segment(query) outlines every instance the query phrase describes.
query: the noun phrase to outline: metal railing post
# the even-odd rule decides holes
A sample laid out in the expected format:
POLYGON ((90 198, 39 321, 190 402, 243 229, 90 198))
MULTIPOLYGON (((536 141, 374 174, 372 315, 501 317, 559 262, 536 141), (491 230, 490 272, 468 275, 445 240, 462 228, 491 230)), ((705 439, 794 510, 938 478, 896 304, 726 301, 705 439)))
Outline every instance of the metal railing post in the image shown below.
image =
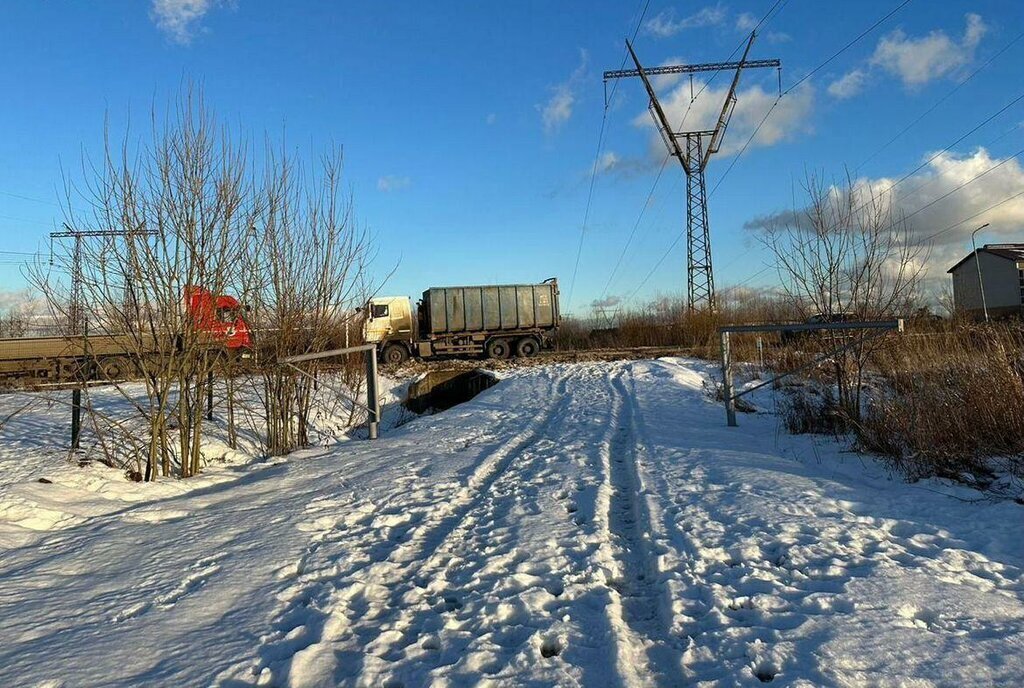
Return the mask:
POLYGON ((214 417, 213 411, 214 399, 213 384, 214 386, 214 374, 212 370, 208 371, 207 386, 206 413, 206 419, 212 421, 214 417))
POLYGON ((72 391, 72 405, 71 428, 71 449, 76 450, 80 449, 81 413, 81 388, 75 387, 72 391))
POLYGON ((367 418, 369 439, 374 440, 378 438, 380 415, 376 349, 366 349, 367 395, 368 418, 367 418))
MULTIPOLYGON (((376 344, 366 344, 359 346, 291 356, 278 359, 278 363, 286 365, 303 375, 313 380, 316 384, 320 384, 317 377, 299 368, 294 364, 302 362, 322 359, 361 352, 365 352, 366 357, 365 366, 367 381, 367 402, 364 406, 356 397, 348 400, 354 406, 359 406, 366 409, 368 413, 367 422, 369 439, 377 439, 381 414, 379 394, 379 385, 376 344)), ((326 388, 339 391, 327 383, 322 382, 326 388)), ((338 392, 344 397, 345 392, 338 392)))
POLYGON ((721 353, 723 384, 723 398, 726 410, 728 426, 733 427, 737 426, 735 407, 735 401, 733 397, 733 383, 731 365, 730 334, 727 330, 721 333, 721 353))

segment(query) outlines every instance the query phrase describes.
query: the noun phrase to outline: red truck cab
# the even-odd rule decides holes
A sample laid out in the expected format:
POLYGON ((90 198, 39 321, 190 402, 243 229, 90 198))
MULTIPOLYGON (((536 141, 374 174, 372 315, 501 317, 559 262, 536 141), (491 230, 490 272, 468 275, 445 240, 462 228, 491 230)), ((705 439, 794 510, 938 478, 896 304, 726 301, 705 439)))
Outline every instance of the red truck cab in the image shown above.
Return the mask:
POLYGON ((250 330, 243 316, 243 307, 235 297, 227 295, 217 295, 201 287, 189 286, 185 290, 186 308, 192 317, 194 326, 198 331, 210 333, 229 350, 245 351, 253 348, 250 330))

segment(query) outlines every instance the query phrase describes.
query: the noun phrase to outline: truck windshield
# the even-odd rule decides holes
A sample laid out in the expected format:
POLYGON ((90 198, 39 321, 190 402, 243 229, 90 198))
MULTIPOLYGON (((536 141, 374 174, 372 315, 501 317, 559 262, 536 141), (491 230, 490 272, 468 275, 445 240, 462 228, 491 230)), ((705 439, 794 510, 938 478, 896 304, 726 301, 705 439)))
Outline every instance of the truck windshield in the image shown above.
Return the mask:
POLYGON ((217 318, 220 323, 234 323, 238 317, 237 314, 236 309, 227 307, 222 307, 217 309, 217 318))
POLYGON ((373 304, 371 307, 371 318, 383 318, 388 317, 389 313, 388 305, 384 304, 373 304))

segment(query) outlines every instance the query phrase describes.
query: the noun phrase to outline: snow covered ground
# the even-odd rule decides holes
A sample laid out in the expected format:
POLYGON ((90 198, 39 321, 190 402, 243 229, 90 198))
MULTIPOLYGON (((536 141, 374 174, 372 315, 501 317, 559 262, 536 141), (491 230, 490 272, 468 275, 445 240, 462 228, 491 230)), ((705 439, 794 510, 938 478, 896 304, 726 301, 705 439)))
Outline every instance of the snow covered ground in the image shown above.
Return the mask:
MULTIPOLYGON (((464 405, 387 430, 378 442, 350 441, 272 461, 230 460, 194 480, 141 485, 122 482, 111 469, 63 467, 64 412, 41 405, 0 429, 0 685, 334 686, 528 686, 843 685, 1017 685, 1024 681, 1024 507, 933 482, 905 484, 830 441, 785 435, 772 414, 741 414, 739 428, 726 428, 723 409, 705 392, 711 369, 701 361, 666 360, 555 365, 509 371, 502 382, 464 405)), ((17 403, 15 396, 0 397, 0 419, 17 403)), ((753 400, 768 409, 771 391, 753 400)))

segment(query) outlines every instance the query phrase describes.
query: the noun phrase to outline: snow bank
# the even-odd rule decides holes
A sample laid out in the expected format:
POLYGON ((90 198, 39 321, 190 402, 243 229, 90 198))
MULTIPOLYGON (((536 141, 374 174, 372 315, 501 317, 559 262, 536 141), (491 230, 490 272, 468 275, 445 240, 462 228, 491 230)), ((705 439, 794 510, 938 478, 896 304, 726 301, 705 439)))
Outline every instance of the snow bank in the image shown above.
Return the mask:
MULTIPOLYGON (((557 365, 508 371, 503 382, 463 405, 388 429, 377 442, 347 442, 299 453, 285 461, 218 466, 197 480, 141 486, 107 480, 103 468, 60 470, 54 484, 16 482, 1 489, 8 538, 0 544, 0 684, 292 686, 647 685, 1015 685, 1024 673, 1024 551, 1019 541, 1023 507, 1011 502, 964 500, 966 490, 933 482, 903 483, 830 441, 785 435, 769 413, 740 414, 740 428, 727 428, 721 404, 710 398, 712 366, 682 358, 653 361, 557 365)), ((770 389, 752 395, 759 408, 772 408, 770 389)), ((42 441, 24 460, 41 461, 42 441)))

